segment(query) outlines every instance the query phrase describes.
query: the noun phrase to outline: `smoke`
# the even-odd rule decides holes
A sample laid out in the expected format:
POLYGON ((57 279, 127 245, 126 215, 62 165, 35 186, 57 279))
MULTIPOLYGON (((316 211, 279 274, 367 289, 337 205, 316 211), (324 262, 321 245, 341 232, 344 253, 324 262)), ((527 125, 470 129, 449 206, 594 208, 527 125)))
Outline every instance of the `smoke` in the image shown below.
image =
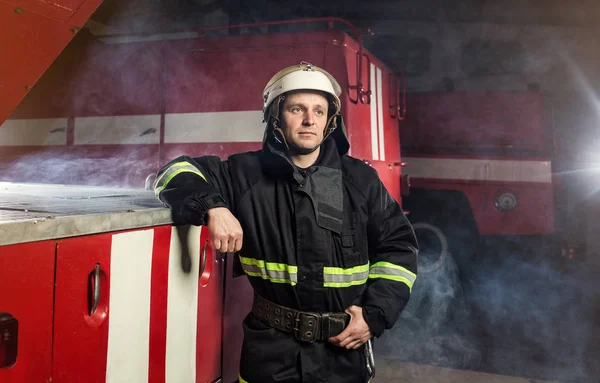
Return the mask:
POLYGON ((468 334, 470 325, 469 321, 470 313, 467 308, 465 294, 459 276, 458 268, 451 254, 440 257, 434 266, 425 259, 438 258, 440 254, 427 254, 420 252, 418 265, 421 270, 413 287, 411 298, 400 318, 392 330, 388 331, 375 348, 378 355, 386 359, 396 359, 407 362, 412 362, 464 369, 474 369, 480 366, 481 353, 468 334))
POLYGON ((137 148, 125 147, 106 153, 101 149, 82 148, 72 152, 66 152, 64 148, 56 149, 50 149, 24 155, 2 165, 0 175, 0 181, 17 182, 79 185, 134 188, 143 189, 146 177, 156 172, 159 165, 155 147, 137 148))
POLYGON ((541 377, 563 382, 592 381, 594 374, 588 371, 590 357, 587 348, 594 333, 593 304, 598 296, 598 289, 591 281, 592 275, 583 264, 563 262, 553 257, 553 246, 549 243, 538 243, 528 249, 526 239, 516 238, 514 242, 492 244, 495 248, 488 250, 488 259, 483 260, 478 268, 474 285, 477 289, 474 299, 474 306, 479 312, 483 323, 491 334, 484 334, 484 339, 492 339, 493 344, 484 344, 485 348, 492 346, 498 351, 488 350, 486 364, 492 368, 501 368, 509 374, 511 369, 522 372, 523 376, 541 377))
POLYGON ((600 299, 600 289, 593 283, 594 274, 580 263, 566 263, 553 258, 551 246, 544 247, 542 241, 533 244, 524 238, 514 238, 514 241, 494 240, 485 241, 468 278, 461 277, 452 257, 447 257, 443 265, 432 271, 420 274, 414 287, 411 299, 396 326, 375 343, 376 353, 383 359, 481 371, 562 382, 594 382, 598 372, 594 362, 596 314, 593 309, 600 299))

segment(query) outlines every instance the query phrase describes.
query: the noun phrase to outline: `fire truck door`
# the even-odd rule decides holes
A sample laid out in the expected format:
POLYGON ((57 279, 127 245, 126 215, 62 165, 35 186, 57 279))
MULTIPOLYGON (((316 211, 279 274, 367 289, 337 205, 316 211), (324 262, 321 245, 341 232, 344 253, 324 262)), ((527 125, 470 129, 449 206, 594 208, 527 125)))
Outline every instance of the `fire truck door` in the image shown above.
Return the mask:
POLYGON ((54 284, 54 277, 55 243, 52 241, 36 242, 0 247, 0 311, 16 319, 18 323, 16 334, 13 326, 3 328, 1 335, 2 339, 0 346, 4 348, 0 355, 4 355, 13 359, 9 354, 13 354, 12 339, 17 336, 17 360, 9 366, 0 365, 0 382, 14 383, 37 382, 48 382, 51 377, 52 325, 52 307, 54 284))
POLYGON ((56 274, 55 323, 53 375, 55 383, 84 383, 213 382, 219 378, 221 371, 222 278, 220 264, 214 256, 207 231, 203 227, 166 225, 145 229, 80 237, 58 242, 56 274))
POLYGON ((54 344, 53 381, 57 383, 98 382, 105 382, 108 332, 108 318, 111 242, 112 234, 102 234, 59 241, 57 245, 56 285, 54 329, 55 333, 54 344))

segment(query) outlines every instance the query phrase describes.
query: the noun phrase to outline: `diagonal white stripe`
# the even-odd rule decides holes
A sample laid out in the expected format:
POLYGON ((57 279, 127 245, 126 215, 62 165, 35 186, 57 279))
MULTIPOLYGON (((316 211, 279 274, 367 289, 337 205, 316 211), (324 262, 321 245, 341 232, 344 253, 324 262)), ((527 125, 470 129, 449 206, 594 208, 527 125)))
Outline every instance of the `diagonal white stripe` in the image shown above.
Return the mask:
POLYGON ((200 245, 200 235, 201 227, 195 226, 180 226, 172 228, 169 260, 166 347, 166 383, 196 382, 196 348, 199 275, 200 245), (191 265, 188 270, 181 265, 191 265))
POLYGON ((382 70, 379 68, 377 68, 377 81, 376 85, 377 101, 378 124, 379 138, 379 153, 381 161, 385 161, 385 151, 384 128, 383 111, 382 88, 382 70))
MULTIPOLYGON (((371 137, 372 153, 373 160, 379 160, 378 145, 378 139, 377 116, 377 92, 372 92, 370 107, 371 133, 371 137)), ((370 83, 372 87, 376 86, 375 77, 375 68, 374 64, 370 64, 370 83)))
POLYGON ((150 301, 151 271, 154 230, 142 230, 113 235, 111 248, 108 347, 106 373, 106 383, 148 383, 149 343, 150 301))

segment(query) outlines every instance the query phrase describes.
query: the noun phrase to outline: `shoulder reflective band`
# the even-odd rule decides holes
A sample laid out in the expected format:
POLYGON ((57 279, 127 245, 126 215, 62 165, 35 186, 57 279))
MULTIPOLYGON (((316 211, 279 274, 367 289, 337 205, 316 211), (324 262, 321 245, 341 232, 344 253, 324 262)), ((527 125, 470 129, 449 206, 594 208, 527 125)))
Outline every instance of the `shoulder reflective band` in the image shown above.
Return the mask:
POLYGON ((376 278, 388 279, 391 280, 405 283, 411 291, 414 283, 416 279, 416 274, 403 267, 387 262, 377 262, 370 267, 369 274, 369 279, 376 278))
POLYGON ((247 275, 261 278, 276 283, 287 283, 293 285, 297 285, 297 276, 298 268, 299 267, 280 263, 267 262, 252 258, 240 257, 240 261, 244 270, 247 275))
POLYGON ((369 264, 366 264, 346 269, 334 267, 324 267, 324 287, 333 287, 338 288, 343 287, 347 287, 364 284, 367 280, 369 276, 369 264))
POLYGON ((154 186, 155 194, 158 198, 160 193, 164 190, 170 181, 176 176, 181 173, 186 172, 194 173, 204 179, 204 181, 208 182, 205 176, 193 165, 188 162, 177 162, 168 167, 161 175, 156 181, 154 186))
POLYGON ((242 375, 239 375, 238 378, 239 378, 239 382, 242 383, 249 383, 240 376, 242 375))

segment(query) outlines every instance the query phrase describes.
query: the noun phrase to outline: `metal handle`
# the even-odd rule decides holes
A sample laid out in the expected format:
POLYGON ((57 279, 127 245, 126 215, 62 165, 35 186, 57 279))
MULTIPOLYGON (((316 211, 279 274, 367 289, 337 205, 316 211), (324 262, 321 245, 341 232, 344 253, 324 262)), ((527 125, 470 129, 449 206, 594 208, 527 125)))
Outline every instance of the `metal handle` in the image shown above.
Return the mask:
POLYGON ((388 72, 388 101, 389 99, 388 106, 389 112, 391 117, 395 119, 397 118, 399 103, 399 81, 393 72, 388 72))
POLYGON ((400 89, 400 79, 391 72, 389 74, 388 83, 389 95, 388 93, 389 103, 389 108, 390 116, 399 120, 404 120, 406 116, 406 80, 404 72, 401 68, 397 68, 397 70, 400 74, 400 78, 402 79, 402 89, 400 89), (392 105, 392 97, 394 101, 392 105))
MULTIPOLYGON (((362 81, 361 81, 359 90, 360 102, 364 104, 369 104, 371 103, 371 99, 372 91, 371 93, 372 86, 371 82, 371 78, 370 74, 367 78, 368 89, 366 90, 365 91, 362 87, 362 81), (367 101, 365 103, 365 96, 367 97, 367 101)), ((363 57, 365 57, 367 61, 367 74, 370 69, 371 63, 370 56, 366 54, 361 52, 363 57)), ((361 65, 362 63, 362 56, 361 58, 361 65)))
POLYGON ((366 364, 367 371, 369 375, 369 381, 375 377, 375 362, 371 339, 370 339, 366 342, 364 352, 366 364))
POLYGON ((157 132, 156 128, 149 128, 147 129, 140 134, 140 138, 141 137, 148 134, 155 133, 157 132))
POLYGON ((349 85, 348 96, 349 100, 354 104, 358 104, 360 98, 360 94, 362 87, 362 49, 358 49, 360 50, 356 53, 356 85, 349 85), (350 91, 356 89, 356 98, 352 98, 350 91))
POLYGON ((407 106, 406 103, 406 78, 404 72, 401 68, 397 68, 400 73, 402 80, 402 106, 400 106, 400 96, 398 95, 397 115, 397 119, 401 121, 405 119, 406 117, 407 106))
POLYGON ((206 240, 204 247, 202 248, 201 255, 201 266, 200 270, 199 275, 202 276, 205 270, 207 263, 207 252, 209 244, 208 240, 207 242, 206 240))
POLYGON ((92 307, 90 311, 90 316, 94 314, 98 307, 100 296, 101 283, 100 278, 100 263, 97 263, 94 272, 94 289, 92 307))

